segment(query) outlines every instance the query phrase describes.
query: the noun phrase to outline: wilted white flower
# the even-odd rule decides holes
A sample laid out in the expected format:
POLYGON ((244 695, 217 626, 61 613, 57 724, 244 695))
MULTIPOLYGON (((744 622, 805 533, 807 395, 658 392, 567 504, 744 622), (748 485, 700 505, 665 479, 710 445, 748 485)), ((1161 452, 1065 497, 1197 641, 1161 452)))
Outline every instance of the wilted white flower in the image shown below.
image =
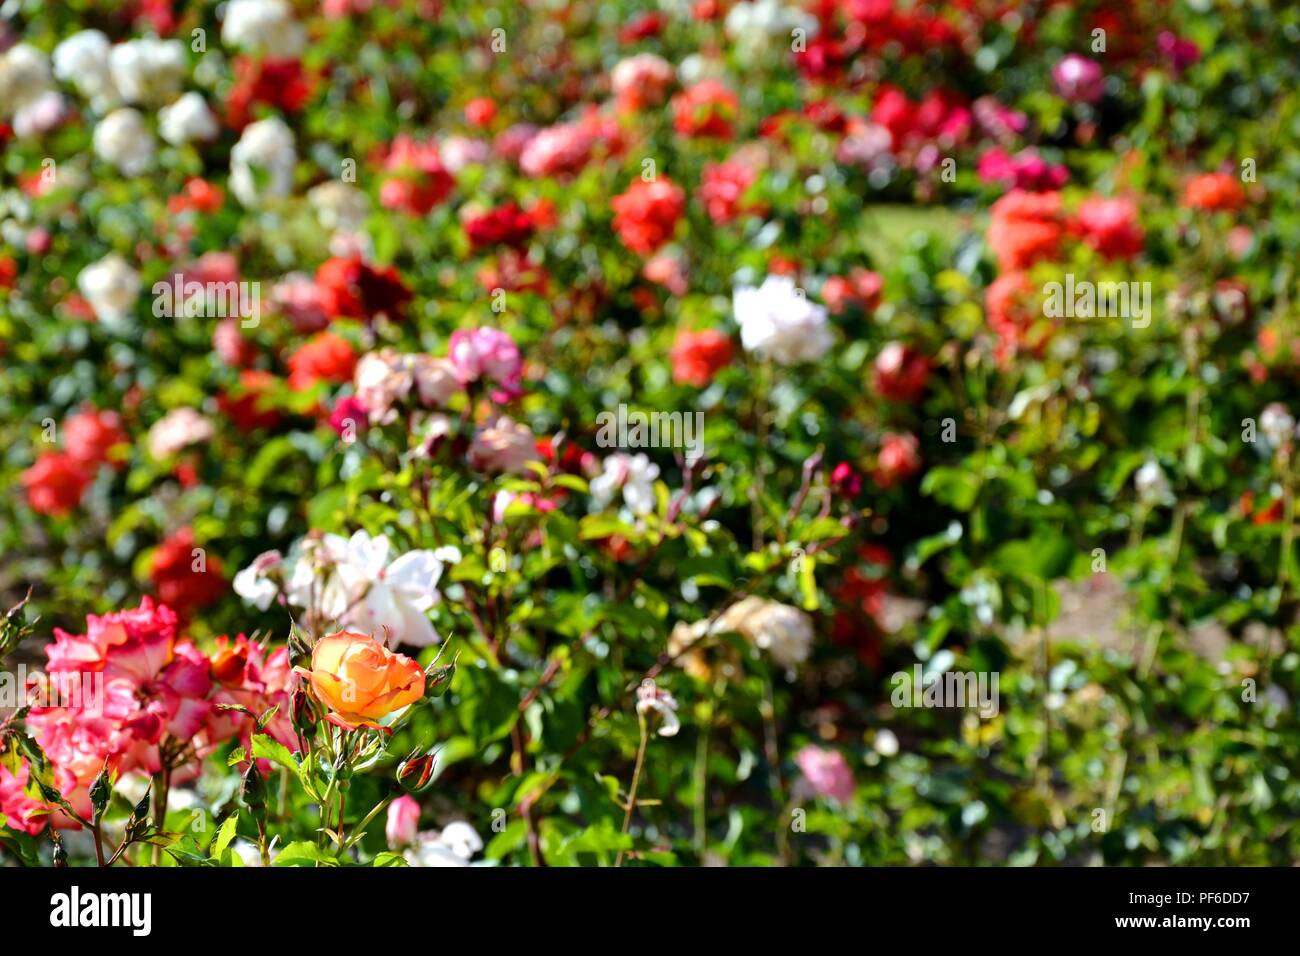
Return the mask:
POLYGON ((638 688, 636 710, 639 715, 644 715, 651 711, 658 712, 662 721, 657 731, 659 736, 668 737, 673 736, 680 730, 680 723, 677 713, 678 705, 674 697, 668 692, 658 687, 653 679, 646 678, 638 688))
POLYGON ((369 204, 365 193, 353 186, 338 180, 330 180, 314 187, 308 191, 307 198, 322 225, 327 229, 348 232, 358 232, 363 226, 369 211, 369 204))
POLYGON ((138 38, 111 47, 109 54, 109 65, 114 86, 125 102, 152 105, 159 105, 173 100, 181 89, 187 70, 184 46, 177 40, 164 40, 153 38, 138 38))
POLYGON ((173 410, 152 426, 147 437, 147 443, 150 453, 155 459, 163 460, 191 445, 207 441, 212 437, 214 430, 210 421, 193 408, 182 407, 173 410))
POLYGON ((415 845, 403 855, 411 866, 424 867, 467 866, 475 853, 483 849, 483 841, 471 825, 461 820, 446 825, 441 832, 426 832, 418 834, 415 845))
POLYGON ((270 575, 284 568, 281 553, 275 549, 258 555, 250 565, 236 574, 233 581, 233 588, 236 594, 262 611, 267 609, 280 591, 280 584, 270 575))
POLYGON ((0 115, 13 115, 38 99, 53 88, 49 59, 41 50, 24 43, 19 43, 0 55, 0 115))
POLYGON ((94 130, 93 143, 96 154, 105 161, 114 164, 123 175, 132 176, 140 175, 149 169, 153 161, 155 146, 154 140, 140 113, 134 109, 127 107, 114 110, 98 122, 94 130))
POLYGON ((727 609, 719 618, 714 627, 715 631, 733 631, 745 637, 758 648, 767 652, 781 666, 792 668, 806 660, 810 654, 813 640, 812 619, 804 612, 794 607, 777 602, 750 596, 727 609))
POLYGON ((832 347, 834 341, 827 323, 827 313, 825 308, 812 302, 796 285, 792 278, 784 276, 768 276, 759 288, 741 287, 734 292, 733 303, 735 317, 741 328, 741 343, 747 351, 759 353, 782 364, 788 364, 819 359, 832 347))
POLYGON ((202 96, 195 92, 187 92, 170 105, 161 109, 158 114, 159 130, 163 139, 174 145, 180 145, 188 142, 213 139, 220 133, 217 119, 202 96))
POLYGON ((623 453, 615 453, 603 460, 603 473, 592 480, 589 487, 594 510, 602 510, 610 504, 617 492, 621 490, 625 504, 634 514, 645 515, 653 511, 655 500, 653 486, 660 469, 641 452, 634 456, 623 453))
POLYGON ((83 30, 69 37, 60 43, 53 52, 54 75, 60 80, 73 86, 79 94, 87 98, 96 112, 103 112, 120 103, 120 97, 112 80, 110 64, 110 40, 99 30, 83 30))
POLYGON ((296 58, 302 51, 305 39, 303 27, 294 20, 292 8, 285 0, 230 0, 226 6, 221 35, 223 43, 256 55, 277 58, 296 58))
POLYGON ((1171 489, 1167 478, 1158 463, 1153 460, 1149 460, 1136 471, 1134 478, 1136 490, 1140 501, 1148 506, 1164 502, 1171 496, 1171 489))
POLYGON ((260 205, 265 199, 286 197, 291 192, 294 168, 297 161, 293 137, 288 127, 276 116, 250 124, 244 131, 231 153, 230 188, 242 204, 250 207, 260 205))
POLYGON ((78 289, 90 305, 99 321, 111 326, 120 324, 128 319, 138 299, 141 287, 140 277, 120 255, 113 253, 85 267, 78 276, 78 289))
POLYGON ((1269 444, 1275 448, 1279 448, 1292 441, 1295 435, 1296 427, 1295 419, 1283 404, 1275 402, 1267 406, 1260 415, 1259 422, 1259 427, 1269 444))

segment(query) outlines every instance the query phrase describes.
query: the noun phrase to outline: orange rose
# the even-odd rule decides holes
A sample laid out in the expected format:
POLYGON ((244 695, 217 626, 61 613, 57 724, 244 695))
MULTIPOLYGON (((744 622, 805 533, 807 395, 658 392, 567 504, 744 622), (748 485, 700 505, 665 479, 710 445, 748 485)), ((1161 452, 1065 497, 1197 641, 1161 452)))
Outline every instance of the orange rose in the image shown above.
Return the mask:
POLYGON ((421 699, 425 688, 424 672, 417 662, 403 655, 393 653, 373 638, 359 633, 341 631, 318 640, 312 654, 312 667, 309 677, 314 696, 331 712, 326 716, 329 721, 345 729, 364 727, 380 728, 382 718, 421 699))

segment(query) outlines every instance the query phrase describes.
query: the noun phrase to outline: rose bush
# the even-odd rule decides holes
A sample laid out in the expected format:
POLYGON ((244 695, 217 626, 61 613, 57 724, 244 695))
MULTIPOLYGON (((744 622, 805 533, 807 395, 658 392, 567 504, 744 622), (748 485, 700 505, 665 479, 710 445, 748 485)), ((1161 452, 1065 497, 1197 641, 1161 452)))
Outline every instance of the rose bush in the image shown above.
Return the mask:
POLYGON ((230 865, 1149 863, 1292 863, 1300 851, 1296 538, 1296 295, 1300 9, 1261 0, 917 4, 856 0, 582 3, 77 0, 8 4, 0 26, 0 469, 10 493, 0 503, 0 657, 0 857, 7 863, 230 865), (956 701, 935 691, 992 682, 994 697, 956 701))

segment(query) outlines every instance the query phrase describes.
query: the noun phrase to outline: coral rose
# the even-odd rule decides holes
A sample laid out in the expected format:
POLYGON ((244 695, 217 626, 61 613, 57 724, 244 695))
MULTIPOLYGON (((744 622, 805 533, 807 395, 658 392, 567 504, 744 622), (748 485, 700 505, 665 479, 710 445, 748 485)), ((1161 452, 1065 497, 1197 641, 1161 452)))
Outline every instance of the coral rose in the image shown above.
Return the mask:
POLYGON ((392 652, 372 637, 354 632, 342 631, 322 638, 313 649, 309 679, 314 696, 329 710, 327 720, 349 731, 360 727, 383 728, 382 720, 423 697, 426 677, 418 663, 404 655, 392 652))
POLYGON ((682 189, 665 178, 661 177, 649 182, 639 180, 610 202, 615 214, 613 225, 624 245, 633 252, 643 255, 651 254, 672 238, 676 226, 684 211, 685 195, 682 189))
POLYGON ((1220 172, 1197 175, 1187 183, 1182 199, 1182 204, 1190 208, 1208 211, 1235 211, 1245 205, 1246 195, 1238 180, 1231 174, 1220 172))

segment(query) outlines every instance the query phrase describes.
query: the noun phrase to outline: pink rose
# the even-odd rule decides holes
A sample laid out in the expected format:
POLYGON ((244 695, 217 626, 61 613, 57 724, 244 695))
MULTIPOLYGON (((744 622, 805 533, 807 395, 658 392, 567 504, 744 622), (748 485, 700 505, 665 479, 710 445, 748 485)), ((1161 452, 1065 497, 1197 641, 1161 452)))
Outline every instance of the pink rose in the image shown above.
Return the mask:
POLYGON ((1102 99, 1104 75, 1101 66, 1096 62, 1076 54, 1071 53, 1058 62, 1051 72, 1058 92, 1063 98, 1072 103, 1095 103, 1102 99))
POLYGON ((458 330, 452 334, 449 347, 449 358, 460 381, 466 385, 485 377, 501 387, 493 396, 494 400, 503 401, 521 395, 522 359, 518 348, 510 336, 496 329, 484 327, 470 330, 458 330))
POLYGON ((794 759, 808 785, 816 795, 833 799, 840 803, 847 803, 853 798, 855 783, 851 770, 840 752, 809 745, 799 751, 794 759))
POLYGON ((414 844, 417 836, 420 813, 420 807, 416 800, 408 795, 402 795, 389 804, 385 832, 390 850, 414 844))
POLYGON ((507 416, 502 416, 477 433, 469 450, 469 460, 472 466, 482 471, 497 473, 525 473, 528 462, 541 460, 533 433, 525 426, 517 423, 507 416))

